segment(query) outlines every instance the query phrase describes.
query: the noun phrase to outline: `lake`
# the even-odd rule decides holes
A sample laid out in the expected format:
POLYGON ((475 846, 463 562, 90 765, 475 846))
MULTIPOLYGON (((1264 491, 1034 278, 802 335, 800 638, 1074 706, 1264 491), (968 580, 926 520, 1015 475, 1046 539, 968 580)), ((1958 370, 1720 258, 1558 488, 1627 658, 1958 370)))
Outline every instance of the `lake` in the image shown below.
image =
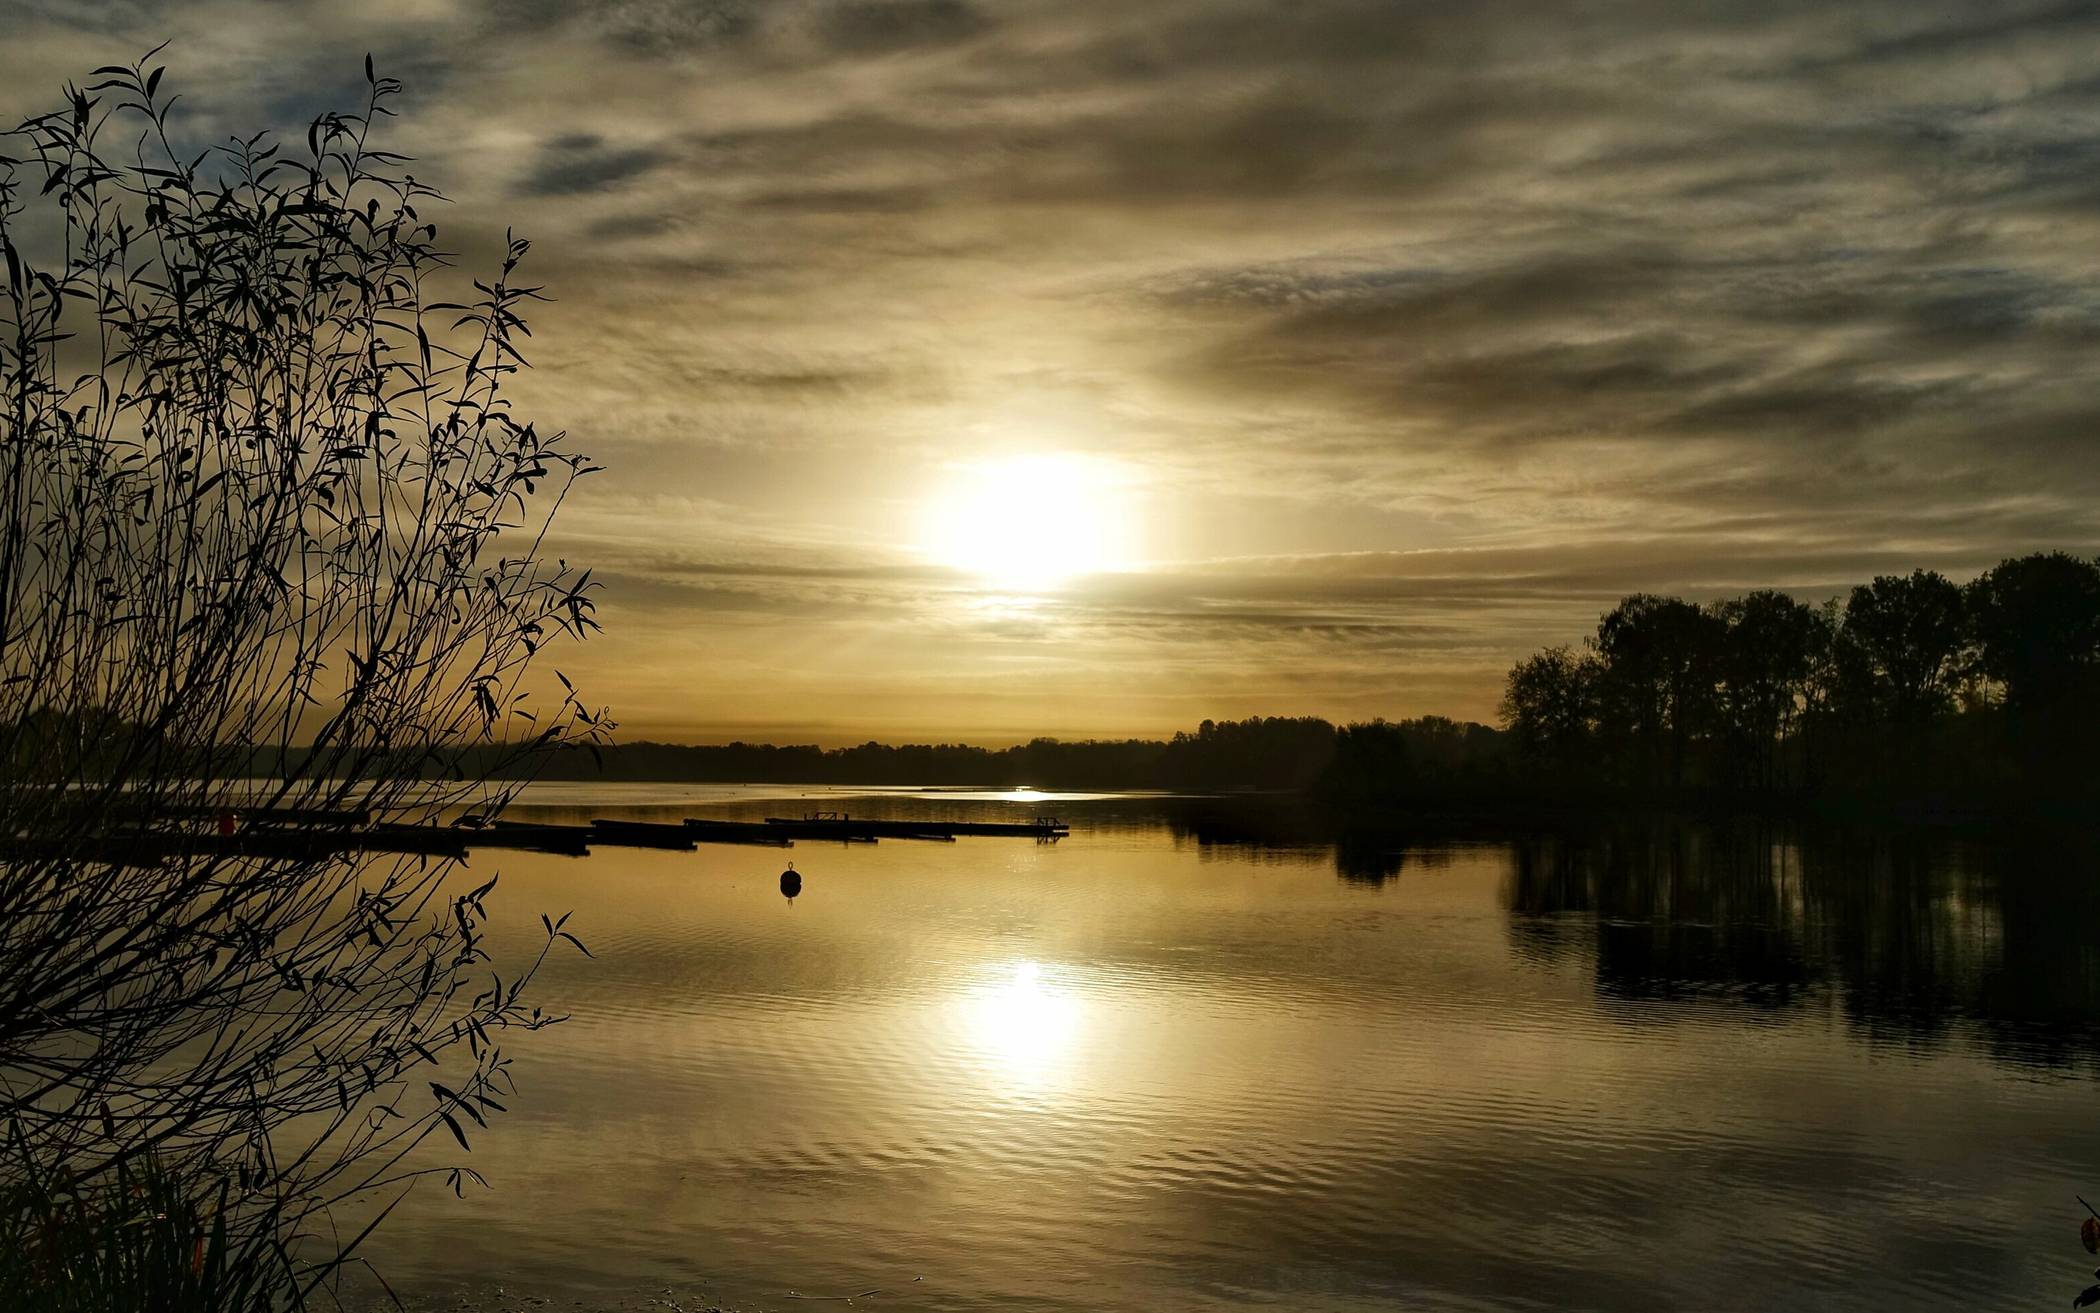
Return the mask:
POLYGON ((494 1189, 418 1193, 374 1240, 370 1255, 410 1304, 554 1305, 790 1310, 820 1296, 880 1309, 1728 1309, 2049 1306, 2089 1283, 2075 1194, 2100 1198, 2100 965, 2094 844, 2067 838, 1993 842, 1645 824, 1511 835, 1390 831, 1341 839, 1286 801, 546 785, 520 818, 798 815, 821 806, 880 816, 1064 817, 1070 837, 659 851, 602 848, 586 859, 490 852, 499 955, 538 935, 538 913, 567 911, 597 960, 568 955, 543 977, 540 998, 574 1020, 515 1043, 520 1095, 468 1158, 494 1189), (790 857, 806 881, 792 905, 777 886, 790 857))

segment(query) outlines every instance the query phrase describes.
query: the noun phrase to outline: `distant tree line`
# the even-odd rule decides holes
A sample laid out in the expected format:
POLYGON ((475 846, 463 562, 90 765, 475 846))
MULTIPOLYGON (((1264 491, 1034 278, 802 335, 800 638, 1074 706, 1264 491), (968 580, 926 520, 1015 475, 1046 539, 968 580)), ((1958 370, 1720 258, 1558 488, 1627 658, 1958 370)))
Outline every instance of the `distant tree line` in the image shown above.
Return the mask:
POLYGON ((1397 722, 1378 720, 1339 727, 1318 717, 1266 717, 1212 721, 1165 739, 1063 741, 1047 737, 1004 748, 951 744, 863 744, 839 748, 772 744, 678 745, 645 741, 555 754, 536 778, 567 780, 811 783, 1213 791, 1252 790, 1352 795, 1402 788, 1479 788, 1508 778, 1504 733, 1488 726, 1429 716, 1397 722))
POLYGON ((1318 718, 1256 717, 1241 721, 1205 721, 1196 731, 1179 733, 1166 740, 1062 741, 1047 737, 1004 748, 951 744, 863 744, 840 748, 772 744, 680 745, 645 742, 557 754, 537 778, 564 779, 865 784, 933 784, 1104 789, 1303 789, 1318 783, 1335 757, 1339 731, 1329 722, 1318 718))
MULTIPOLYGON (((2086 797, 2097 791, 2092 747, 2100 730, 2100 564, 2058 552, 2010 559, 1964 586, 1930 570, 1879 577, 1818 605, 1769 589, 1707 604, 1643 593, 1623 598, 1580 646, 1552 646, 1519 662, 1508 672, 1500 729, 1436 716, 1338 725, 1310 716, 1211 721, 1166 739, 1067 742, 1045 737, 1002 749, 953 744, 681 745, 646 742, 556 754, 540 778, 1125 789, 1303 791, 1352 806, 1411 800, 1564 807, 1595 802, 1777 802, 1818 800, 1950 807, 2086 797)), ((488 765, 465 753, 457 761, 470 774, 488 765)))
POLYGON ((2076 796, 2092 792, 2095 730, 2100 730, 2100 565, 2058 551, 2008 560, 1962 587, 1931 570, 1878 577, 1819 607, 1767 589, 1708 605, 1645 594, 1628 597, 1605 616, 1582 648, 1550 647, 1518 663, 1508 674, 1503 710, 1514 775, 1535 783, 1646 793, 1708 792, 1837 796, 2076 796))

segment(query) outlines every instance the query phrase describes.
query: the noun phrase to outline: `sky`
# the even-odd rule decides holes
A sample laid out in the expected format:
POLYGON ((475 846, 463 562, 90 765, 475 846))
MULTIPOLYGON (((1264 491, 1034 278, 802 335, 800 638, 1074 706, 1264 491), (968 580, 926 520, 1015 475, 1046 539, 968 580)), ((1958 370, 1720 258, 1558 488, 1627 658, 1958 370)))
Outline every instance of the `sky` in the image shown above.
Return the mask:
POLYGON ((539 309, 519 410, 605 464, 565 506, 553 548, 597 569, 605 634, 558 663, 635 738, 820 742, 1160 735, 1209 717, 1449 715, 1492 722, 1509 663, 1541 645, 1579 640, 1619 595, 1644 589, 1706 599, 1770 585, 1819 601, 1875 574, 1932 566, 1960 579, 2020 552, 2100 543, 2100 5, 1958 3, 1401 3, 1391 0, 378 0, 369 4, 0 0, 0 117, 50 108, 63 80, 159 44, 193 131, 218 138, 358 104, 365 53, 408 86, 388 141, 451 197, 440 230, 472 263, 512 227, 535 242, 530 268, 558 300, 539 309))

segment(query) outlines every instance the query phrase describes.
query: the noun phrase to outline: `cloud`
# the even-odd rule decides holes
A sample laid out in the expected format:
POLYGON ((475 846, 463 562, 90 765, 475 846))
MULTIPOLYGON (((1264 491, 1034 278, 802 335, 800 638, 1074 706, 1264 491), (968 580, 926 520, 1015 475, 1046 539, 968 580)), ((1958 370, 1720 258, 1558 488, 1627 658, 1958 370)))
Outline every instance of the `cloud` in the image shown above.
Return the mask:
POLYGON ((846 0, 826 6, 821 12, 820 26, 831 46, 842 51, 888 51, 932 43, 946 43, 973 36, 990 26, 990 21, 980 8, 963 0, 846 0))
POLYGON ((27 110, 64 75, 175 37, 166 59, 200 141, 302 115, 357 90, 365 50, 411 85, 389 137, 454 198, 437 220, 472 269, 512 225, 536 239, 530 272, 550 285, 518 403, 611 465, 577 494, 567 543, 606 567, 609 640, 565 669, 595 675, 631 729, 701 733, 713 722, 893 726, 939 735, 1161 729, 1217 713, 1491 714, 1502 668, 1524 649, 1580 636, 1615 595, 1638 588, 1710 596, 1770 582, 1819 597, 1875 572, 1930 565, 1961 575, 2021 549, 2100 543, 2100 190, 2100 23, 2087 5, 1926 3, 1490 4, 1236 0, 713 0, 396 0, 368 9, 205 0, 169 7, 1 2, 0 107, 27 110), (1110 455, 1133 472, 1151 568, 1014 606, 913 547, 925 500, 954 462, 1035 449, 1110 455))
POLYGON ((530 196, 561 196, 604 191, 664 164, 669 157, 662 151, 645 147, 613 148, 593 133, 563 135, 544 143, 530 172, 518 184, 519 191, 530 196))
POLYGON ((498 35, 519 30, 532 35, 549 35, 560 30, 607 43, 625 51, 654 56, 675 56, 748 40, 757 33, 764 7, 760 0, 588 0, 580 4, 565 0, 495 0, 490 9, 491 26, 498 35))

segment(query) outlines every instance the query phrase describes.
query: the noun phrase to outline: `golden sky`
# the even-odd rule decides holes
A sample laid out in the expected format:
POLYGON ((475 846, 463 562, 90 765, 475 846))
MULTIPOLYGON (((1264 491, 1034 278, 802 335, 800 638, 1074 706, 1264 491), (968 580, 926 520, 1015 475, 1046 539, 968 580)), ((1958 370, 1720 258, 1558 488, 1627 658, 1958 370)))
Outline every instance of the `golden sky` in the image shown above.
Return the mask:
POLYGON ((1503 670, 1532 647, 1577 638, 1618 595, 1641 588, 1704 597, 1771 584, 1817 600, 1876 572, 1932 565, 1958 577, 2034 547, 2093 551, 2100 503, 2100 14, 2085 6, 1894 3, 1403 4, 1388 0, 381 0, 376 4, 0 0, 0 113, 48 108, 62 80, 168 40, 169 75, 201 137, 299 125, 317 109, 355 104, 366 50, 409 87, 392 140, 454 198, 439 224, 471 265, 517 227, 557 302, 540 310, 522 410, 608 465, 574 498, 556 550, 598 568, 607 635, 560 664, 636 738, 845 740, 1159 734, 1210 717, 1281 714, 1492 717, 1503 670))

